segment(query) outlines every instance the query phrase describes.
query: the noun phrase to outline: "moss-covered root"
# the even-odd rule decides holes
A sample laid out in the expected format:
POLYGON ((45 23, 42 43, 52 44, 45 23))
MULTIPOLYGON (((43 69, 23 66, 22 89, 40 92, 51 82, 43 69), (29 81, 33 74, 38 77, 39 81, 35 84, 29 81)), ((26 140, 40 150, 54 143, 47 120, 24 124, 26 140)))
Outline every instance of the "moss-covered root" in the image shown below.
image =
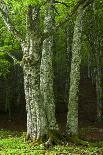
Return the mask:
MULTIPOLYGON (((29 141, 31 146, 35 145, 33 146, 43 144, 45 148, 49 148, 53 146, 54 145, 59 145, 57 144, 63 145, 67 143, 68 142, 75 143, 73 144, 87 146, 90 144, 86 141, 82 140, 77 136, 71 135, 73 136, 67 135, 65 135, 65 136, 58 131, 54 130, 50 130, 47 132, 49 133, 41 137, 37 140, 33 140, 29 141)), ((29 140, 27 136, 26 139, 27 140, 29 140)))
POLYGON ((88 146, 90 144, 88 142, 81 139, 76 135, 71 135, 73 136, 68 135, 70 136, 67 136, 67 141, 75 144, 78 145, 88 146))
POLYGON ((31 142, 30 143, 30 145, 32 146, 35 145, 33 146, 43 144, 45 148, 48 148, 54 145, 61 144, 63 144, 65 140, 66 139, 62 136, 64 135, 60 135, 62 134, 58 131, 56 130, 49 130, 47 134, 43 135, 43 136, 36 140, 31 139, 30 136, 31 135, 25 135, 26 139, 25 137, 25 141, 31 142))
POLYGON ((64 140, 65 140, 63 136, 64 135, 61 135, 59 131, 55 130, 49 130, 48 135, 48 140, 44 143, 46 144, 44 144, 46 148, 47 146, 47 148, 51 146, 59 144, 63 144, 64 140))

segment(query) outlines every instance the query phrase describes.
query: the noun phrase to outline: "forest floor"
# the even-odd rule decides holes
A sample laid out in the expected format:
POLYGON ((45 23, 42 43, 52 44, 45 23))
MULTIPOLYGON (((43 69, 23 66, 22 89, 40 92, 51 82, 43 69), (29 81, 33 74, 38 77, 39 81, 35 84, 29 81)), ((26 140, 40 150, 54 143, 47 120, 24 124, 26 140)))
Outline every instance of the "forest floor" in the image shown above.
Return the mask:
MULTIPOLYGON (((73 143, 67 142, 69 143, 64 146, 65 145, 58 145, 53 147, 48 150, 45 149, 41 146, 35 146, 30 143, 25 142, 24 139, 24 134, 26 131, 26 115, 25 108, 20 108, 14 112, 12 114, 10 119, 7 113, 1 113, 0 111, 0 155, 83 155, 103 155, 103 123, 99 123, 95 122, 96 110, 96 95, 95 88, 92 84, 90 79, 88 79, 85 75, 85 73, 82 73, 80 86, 79 103, 79 130, 80 138, 88 143, 88 145, 78 145, 73 143)), ((66 106, 63 102, 56 107, 56 116, 59 126, 61 133, 65 132, 66 126, 67 104, 66 106)))
MULTIPOLYGON (((75 144, 75 143, 68 142, 67 144, 63 145, 57 145, 52 147, 48 149, 46 149, 41 145, 35 146, 30 143, 25 142, 24 137, 25 132, 26 134, 26 113, 24 113, 21 112, 13 114, 11 121, 8 117, 8 114, 0 114, 0 155, 83 155, 103 155, 103 126, 95 123, 94 122, 84 121, 79 124, 80 128, 80 135, 82 140, 86 141, 86 142, 88 145, 75 144)), ((61 132, 64 132, 65 128, 66 120, 66 113, 58 113, 57 118, 58 122, 61 132)))
POLYGON ((97 145, 101 143, 88 143, 88 146, 78 145, 68 142, 68 144, 64 145, 58 145, 48 148, 50 149, 45 149, 42 144, 38 145, 35 145, 32 143, 25 142, 24 138, 24 134, 23 132, 13 131, 7 131, 1 130, 0 133, 0 155, 102 155, 103 153, 103 149, 102 145, 100 146, 97 145))

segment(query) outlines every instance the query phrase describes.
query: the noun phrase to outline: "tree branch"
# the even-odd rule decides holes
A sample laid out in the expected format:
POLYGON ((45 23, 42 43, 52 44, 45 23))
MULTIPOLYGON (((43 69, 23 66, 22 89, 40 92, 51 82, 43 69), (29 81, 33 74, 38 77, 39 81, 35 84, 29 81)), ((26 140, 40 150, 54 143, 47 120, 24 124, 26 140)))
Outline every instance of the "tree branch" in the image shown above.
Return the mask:
POLYGON ((56 8, 55 8, 56 7, 52 5, 53 10, 54 9, 55 13, 57 13, 60 17, 60 15, 56 8))
MULTIPOLYGON (((50 32, 44 32, 42 35, 42 39, 44 40, 50 36, 55 32, 61 27, 65 25, 69 20, 71 16, 73 16, 81 5, 87 6, 86 5, 87 2, 88 4, 88 1, 91 1, 89 0, 79 0, 73 8, 70 13, 68 13, 65 19, 64 19, 60 22, 54 27, 52 28, 50 32)), ((92 3, 93 0, 91 0, 92 3)), ((89 4, 90 4, 91 3, 89 3, 89 4)))
POLYGON ((54 3, 59 4, 65 5, 66 7, 70 7, 64 2, 54 1, 54 3))
MULTIPOLYGON (((64 3, 66 2, 61 2, 53 0, 55 1, 52 3, 57 4, 61 4, 67 6, 65 7, 69 7, 68 4, 64 3)), ((48 2, 48 0, 45 1, 44 0, 40 7, 43 6, 45 6, 48 2)))
POLYGON ((2 20, 3 18, 4 23, 9 31, 10 32, 11 32, 16 39, 20 42, 24 41, 23 40, 22 36, 19 31, 17 31, 12 23, 8 13, 8 10, 6 4, 2 1, 0 1, 0 13, 2 20))
MULTIPOLYGON (((5 52, 9 57, 13 59, 14 63, 15 64, 19 64, 21 67, 21 61, 19 61, 10 53, 6 51, 5 52)), ((2 52, 4 52, 3 50, 2 52)))
POLYGON ((84 8, 89 7, 87 6, 95 1, 93 0, 91 0, 87 2, 84 6, 84 8))

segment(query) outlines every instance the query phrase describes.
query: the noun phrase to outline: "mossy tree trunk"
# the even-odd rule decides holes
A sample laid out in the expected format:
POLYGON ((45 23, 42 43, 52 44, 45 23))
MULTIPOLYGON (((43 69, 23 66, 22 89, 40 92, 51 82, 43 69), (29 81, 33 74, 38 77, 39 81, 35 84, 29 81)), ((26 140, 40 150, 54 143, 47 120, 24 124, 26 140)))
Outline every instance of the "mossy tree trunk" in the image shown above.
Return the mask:
POLYGON ((78 12, 75 23, 73 38, 72 51, 72 56, 71 67, 70 78, 70 82, 69 99, 68 106, 67 123, 67 134, 72 135, 78 135, 78 94, 79 90, 78 86, 79 88, 80 76, 80 68, 81 58, 80 54, 81 46, 81 42, 82 26, 82 22, 83 12, 84 12, 82 7, 83 6, 79 7, 78 12))
POLYGON ((70 78, 71 64, 72 52, 72 48, 73 34, 73 27, 74 25, 72 20, 70 19, 68 22, 66 30, 66 40, 67 38, 66 43, 66 82, 65 87, 66 101, 68 101, 69 93, 70 82, 70 78))
POLYGON ((97 121, 100 121, 98 122, 102 121, 103 108, 102 99, 102 74, 101 69, 102 61, 102 57, 101 42, 102 38, 101 35, 102 37, 100 30, 100 23, 99 18, 100 17, 96 16, 96 8, 95 10, 96 6, 95 2, 94 2, 92 7, 93 7, 94 16, 95 30, 95 54, 96 70, 96 87, 97 103, 97 121))
MULTIPOLYGON (((11 12, 9 13, 12 9, 11 7, 8 7, 8 3, 6 3, 2 0, 0 2, 0 15, 2 18, 6 27, 13 35, 18 41, 21 45, 23 53, 23 57, 22 62, 24 74, 24 80, 25 96, 26 100, 27 118, 27 138, 29 138, 33 140, 37 140, 45 134, 47 133, 47 121, 45 113, 45 107, 41 99, 40 82, 40 65, 41 61, 42 41, 46 38, 48 38, 51 34, 52 33, 67 22, 68 18, 66 18, 59 23, 56 27, 52 29, 50 33, 48 33, 48 31, 44 33, 40 30, 40 21, 39 23, 40 18, 39 13, 40 13, 41 5, 38 4, 38 1, 34 6, 33 4, 26 6, 26 8, 25 12, 27 16, 27 21, 25 21, 26 25, 26 35, 22 34, 22 30, 17 30, 17 27, 15 27, 15 23, 11 23, 16 19, 12 20, 11 17, 11 12)), ((81 4, 77 3, 73 9, 70 15, 74 13, 81 4)), ((55 118, 53 110, 54 106, 54 100, 51 105, 52 112, 50 112, 51 115, 53 111, 53 117, 55 118)), ((50 82, 50 92, 52 92, 52 78, 49 78, 50 82)), ((51 38, 49 38, 50 40, 49 39, 50 46, 47 48, 51 50, 51 38)), ((50 72, 50 76, 52 77, 52 69, 50 72)), ((74 46, 76 40, 74 38, 74 46)), ((79 41, 78 36, 76 39, 79 41)), ((54 126, 51 122, 51 126, 54 126)), ((47 47, 47 43, 46 42, 44 45, 46 44, 47 47)), ((55 120, 53 122, 55 125, 55 120)), ((14 18, 14 13, 13 16, 14 18)), ((82 16, 79 17, 78 19, 82 16)), ((79 30, 78 28, 77 31, 79 30)), ((51 59, 50 62, 51 64, 51 59)), ((49 114, 48 117, 49 119, 49 114)))
POLYGON ((98 122, 102 121, 102 112, 103 114, 102 107, 103 109, 102 100, 102 90, 101 75, 101 63, 100 65, 101 56, 99 52, 101 51, 98 50, 96 54, 96 63, 97 61, 96 66, 96 86, 97 100, 97 121, 100 121, 98 122))
MULTIPOLYGON (((95 83, 94 72, 94 68, 95 56, 95 52, 94 37, 94 28, 93 30, 94 24, 93 26, 94 22, 94 20, 92 12, 90 17, 89 15, 88 26, 88 38, 87 36, 88 40, 89 49, 88 54, 88 78, 91 78, 93 83, 95 83)), ((89 11, 90 13, 90 8, 89 11)), ((93 11, 92 9, 91 11, 93 11)))
MULTIPOLYGON (((44 104, 46 116, 48 124, 47 124, 49 129, 52 130, 58 129, 56 121, 55 112, 55 104, 54 99, 53 82, 53 77, 54 79, 53 70, 53 40, 53 36, 51 36, 47 38, 43 41, 43 48, 42 52, 41 67, 40 82, 40 86, 42 97, 42 101, 44 104)), ((49 32, 52 28, 54 25, 54 14, 53 1, 55 0, 49 0, 45 11, 44 28, 44 32, 49 32)))
POLYGON ((40 85, 40 65, 41 61, 42 41, 40 37, 39 36, 39 10, 38 6, 30 6, 28 7, 27 22, 27 33, 26 44, 22 44, 23 56, 23 60, 22 58, 23 63, 24 79, 25 96, 26 100, 27 119, 27 137, 31 139, 36 140, 43 136, 47 132, 46 125, 47 125, 46 122, 45 112, 41 98, 40 85), (34 13, 35 15, 35 16, 33 15, 34 13))
POLYGON ((101 39, 99 35, 99 34, 98 32, 96 38, 95 42, 96 54, 95 52, 96 57, 95 55, 96 59, 96 88, 97 102, 97 121, 100 121, 98 122, 102 121, 103 108, 102 99, 102 75, 101 68, 102 62, 101 64, 102 60, 102 56, 101 45, 100 46, 101 39))
POLYGON ((88 46, 88 78, 91 78, 92 79, 92 83, 95 84, 96 80, 96 74, 95 70, 96 72, 95 63, 95 51, 96 53, 95 46, 95 19, 93 9, 93 4, 92 4, 90 5, 89 6, 87 12, 87 31, 86 29, 87 34, 88 46))

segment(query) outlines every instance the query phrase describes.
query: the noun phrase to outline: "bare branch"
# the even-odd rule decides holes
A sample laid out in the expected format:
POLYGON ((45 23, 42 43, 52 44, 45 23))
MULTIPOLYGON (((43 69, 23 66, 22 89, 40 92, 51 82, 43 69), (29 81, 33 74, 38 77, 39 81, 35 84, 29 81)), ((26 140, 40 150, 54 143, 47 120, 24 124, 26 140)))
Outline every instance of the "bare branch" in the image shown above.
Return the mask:
POLYGON ((22 36, 19 31, 17 31, 12 23, 8 13, 8 10, 6 4, 2 1, 0 1, 0 15, 2 18, 4 22, 4 23, 9 31, 10 32, 11 32, 16 39, 20 42, 24 41, 23 40, 22 36))
POLYGON ((10 52, 6 51, 1 51, 4 52, 5 52, 9 57, 13 59, 14 63, 15 64, 19 64, 21 67, 21 61, 19 61, 14 57, 16 56, 13 56, 10 52))

